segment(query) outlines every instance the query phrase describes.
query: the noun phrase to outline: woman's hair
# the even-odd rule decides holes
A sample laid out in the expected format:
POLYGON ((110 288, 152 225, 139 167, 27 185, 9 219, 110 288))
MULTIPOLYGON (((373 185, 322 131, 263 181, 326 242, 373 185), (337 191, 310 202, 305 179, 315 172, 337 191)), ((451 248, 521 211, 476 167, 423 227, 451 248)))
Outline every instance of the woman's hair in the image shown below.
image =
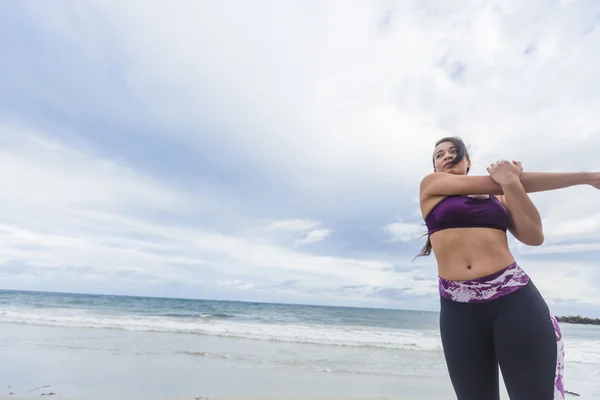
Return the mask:
MULTIPOLYGON (((442 143, 447 142, 452 142, 456 149, 456 157, 452 160, 452 165, 458 164, 465 156, 467 160, 470 160, 470 156, 468 152, 467 148, 463 141, 458 137, 446 137, 441 139, 436 142, 435 147, 442 143)), ((422 237, 427 236, 427 240, 425 244, 415 258, 423 256, 428 256, 431 254, 432 248, 431 242, 428 233, 425 233, 422 237)), ((435 156, 433 156, 432 159, 435 168, 435 156)), ((467 168, 467 175, 470 169, 471 168, 467 168)))
POLYGON ((427 236, 427 240, 425 244, 415 258, 416 259, 417 257, 428 256, 431 254, 432 248, 431 242, 429 237, 427 233, 420 237, 427 236))

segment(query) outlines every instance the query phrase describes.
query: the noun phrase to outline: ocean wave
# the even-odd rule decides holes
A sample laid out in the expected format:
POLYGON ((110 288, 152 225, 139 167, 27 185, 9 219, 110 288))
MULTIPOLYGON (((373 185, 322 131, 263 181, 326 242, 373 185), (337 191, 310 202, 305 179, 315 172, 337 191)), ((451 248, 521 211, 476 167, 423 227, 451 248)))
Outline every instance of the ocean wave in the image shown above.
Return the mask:
MULTIPOLYGON (((63 327, 101 329, 113 329, 133 331, 162 332, 203 335, 265 341, 297 343, 360 348, 372 348, 424 352, 441 352, 442 348, 438 330, 414 330, 391 328, 381 328, 341 325, 302 324, 298 323, 261 323, 254 321, 238 320, 227 314, 187 314, 179 314, 145 315, 108 313, 82 309, 16 308, 3 306, 0 310, 0 322, 63 327)), ((566 361, 574 363, 600 364, 600 340, 574 339, 565 339, 566 361)))
POLYGON ((226 318, 222 319, 184 319, 177 317, 116 314, 103 313, 80 309, 30 309, 21 308, 17 309, 0 309, 0 322, 80 328, 105 329, 117 329, 135 331, 186 333, 256 340, 338 346, 387 348, 415 351, 441 351, 441 345, 434 331, 416 331, 387 328, 376 328, 349 326, 314 325, 292 323, 269 324, 247 321, 237 321, 226 318))
POLYGON ((175 318, 204 319, 227 319, 234 318, 236 316, 222 313, 203 313, 197 314, 199 313, 160 313, 155 316, 175 318))

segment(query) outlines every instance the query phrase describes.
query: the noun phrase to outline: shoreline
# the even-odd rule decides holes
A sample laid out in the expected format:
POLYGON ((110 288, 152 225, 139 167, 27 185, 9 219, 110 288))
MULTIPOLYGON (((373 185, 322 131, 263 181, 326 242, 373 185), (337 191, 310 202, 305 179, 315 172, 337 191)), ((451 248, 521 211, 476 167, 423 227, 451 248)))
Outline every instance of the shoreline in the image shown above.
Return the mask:
POLYGON ((578 316, 557 316, 556 319, 559 323, 564 323, 584 325, 600 325, 600 318, 593 318, 578 316))

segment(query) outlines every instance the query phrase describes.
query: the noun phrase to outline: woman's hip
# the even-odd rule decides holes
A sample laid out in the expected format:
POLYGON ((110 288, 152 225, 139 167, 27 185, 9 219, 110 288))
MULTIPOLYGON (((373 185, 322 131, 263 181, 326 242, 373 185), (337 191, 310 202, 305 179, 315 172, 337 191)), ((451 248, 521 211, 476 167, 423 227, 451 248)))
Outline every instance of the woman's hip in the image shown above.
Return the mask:
POLYGON ((518 264, 515 262, 507 267, 492 274, 475 279, 469 280, 447 280, 440 277, 438 283, 439 292, 441 297, 453 302, 464 303, 485 303, 499 299, 514 292, 530 283, 531 279, 518 264))

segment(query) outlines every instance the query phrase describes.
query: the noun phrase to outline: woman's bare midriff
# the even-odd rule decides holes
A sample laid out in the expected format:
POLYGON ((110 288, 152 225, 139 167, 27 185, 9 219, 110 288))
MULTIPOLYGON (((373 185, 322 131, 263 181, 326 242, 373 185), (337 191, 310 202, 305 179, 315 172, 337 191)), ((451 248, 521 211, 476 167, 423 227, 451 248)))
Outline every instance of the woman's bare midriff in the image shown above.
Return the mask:
POLYGON ((438 275, 442 278, 448 280, 468 280, 475 279, 492 274, 505 268, 512 264, 515 260, 508 247, 508 241, 506 233, 500 230, 487 228, 452 228, 433 233, 430 237, 434 254, 438 264, 438 275))

